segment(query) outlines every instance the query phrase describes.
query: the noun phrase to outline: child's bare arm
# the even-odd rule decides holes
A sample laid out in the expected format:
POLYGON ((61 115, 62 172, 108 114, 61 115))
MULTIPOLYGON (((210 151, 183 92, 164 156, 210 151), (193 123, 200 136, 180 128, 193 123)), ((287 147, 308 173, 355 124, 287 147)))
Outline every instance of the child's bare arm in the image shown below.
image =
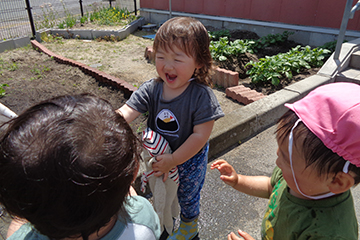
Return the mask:
POLYGON ((120 114, 121 114, 128 123, 132 122, 135 119, 140 115, 140 112, 137 111, 126 104, 124 104, 124 105, 115 111, 120 114))
POLYGON ((218 169, 221 175, 220 178, 222 180, 227 184, 231 186, 235 189, 246 194, 258 197, 269 198, 272 191, 272 187, 270 182, 270 178, 266 176, 249 176, 238 174, 236 172, 232 166, 224 160, 217 160, 211 165, 211 169, 218 169))
POLYGON ((16 218, 14 218, 11 222, 8 229, 6 238, 8 238, 19 229, 20 229, 20 227, 24 224, 28 222, 26 219, 16 218))
POLYGON ((240 238, 238 237, 232 232, 229 234, 227 239, 230 240, 243 240, 241 239, 248 240, 254 240, 254 238, 252 237, 247 233, 240 230, 238 230, 239 235, 243 238, 240 238))
POLYGON ((163 173, 167 173, 172 168, 185 162, 198 153, 200 150, 206 143, 210 136, 214 123, 214 121, 210 121, 194 126, 194 131, 180 147, 176 151, 171 154, 165 154, 161 155, 156 158, 158 162, 153 164, 153 170, 157 172, 156 177, 163 173))

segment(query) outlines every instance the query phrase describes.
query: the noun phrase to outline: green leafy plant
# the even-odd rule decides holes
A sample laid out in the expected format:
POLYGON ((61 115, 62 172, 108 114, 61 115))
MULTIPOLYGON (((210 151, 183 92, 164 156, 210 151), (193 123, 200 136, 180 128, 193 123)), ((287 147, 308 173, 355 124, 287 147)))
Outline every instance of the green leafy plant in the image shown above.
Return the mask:
POLYGON ((227 37, 222 37, 218 40, 220 41, 211 41, 210 44, 210 50, 212 57, 215 61, 223 61, 227 60, 227 57, 230 56, 229 42, 227 37))
POLYGON ((65 4, 63 1, 61 1, 65 15, 65 19, 58 24, 58 26, 60 29, 67 28, 71 28, 76 25, 77 18, 66 9, 65 4))
MULTIPOLYGON (((290 35, 294 33, 286 31, 281 34, 270 34, 257 40, 240 39, 233 41, 229 41, 227 36, 223 37, 219 37, 218 41, 212 40, 210 43, 210 51, 212 56, 215 61, 224 61, 231 57, 239 57, 237 56, 247 53, 245 52, 252 53, 256 52, 260 49, 277 43, 286 41, 290 35)), ((218 35, 210 35, 214 33, 209 32, 209 36, 215 39, 218 35)), ((225 33, 221 33, 226 36, 226 31, 225 33)))
POLYGON ((270 34, 260 38, 261 39, 256 40, 254 46, 253 44, 253 49, 255 52, 259 49, 267 47, 271 45, 279 43, 284 42, 287 40, 290 35, 294 34, 294 32, 285 31, 281 34, 270 34))
POLYGON ((51 71, 50 67, 44 65, 43 68, 42 72, 43 70, 43 72, 47 72, 51 71))
POLYGON ((89 19, 89 13, 85 13, 87 14, 83 14, 85 15, 80 18, 80 23, 82 24, 86 23, 89 19))
POLYGON ((12 63, 7 62, 1 58, 0 59, 0 69, 4 69, 10 71, 14 71, 18 69, 19 67, 17 63, 15 62, 10 62, 12 63))
POLYGON ((108 8, 102 7, 104 8, 97 8, 91 13, 89 17, 90 21, 95 23, 99 25, 109 25, 126 24, 130 22, 136 18, 133 14, 132 16, 126 7, 121 9, 117 7, 108 8))
POLYGON ((35 77, 39 79, 43 78, 43 74, 44 72, 48 72, 52 70, 48 67, 44 65, 42 69, 37 67, 36 65, 35 67, 31 69, 31 72, 37 76, 35 77))
POLYGON ((14 63, 9 63, 7 67, 7 70, 12 71, 14 71, 18 69, 19 68, 17 64, 18 63, 12 62, 14 63))
POLYGON ((210 40, 214 41, 218 41, 221 37, 225 37, 230 38, 231 36, 230 31, 226 29, 222 30, 216 31, 208 31, 209 36, 210 40))
POLYGON ((51 28, 55 26, 56 26, 58 17, 57 13, 54 10, 51 3, 46 3, 40 6, 40 7, 42 14, 40 15, 34 13, 35 23, 35 27, 36 29, 51 28))
POLYGON ((299 45, 286 53, 282 53, 271 57, 260 58, 258 62, 250 61, 245 67, 252 67, 247 72, 251 79, 253 83, 263 82, 266 83, 270 82, 272 85, 276 86, 280 83, 280 79, 285 78, 292 79, 294 73, 300 73, 301 70, 305 68, 309 69, 312 67, 317 67, 323 65, 323 60, 325 56, 330 50, 318 48, 312 49, 308 46, 302 47, 299 45))
MULTIPOLYGON (((325 55, 325 58, 331 57, 329 56, 335 51, 337 43, 336 39, 335 41, 328 42, 318 48, 320 48, 327 49, 331 51, 329 53, 325 55)), ((347 42, 347 40, 344 40, 343 43, 347 42)))
POLYGON ((251 40, 243 40, 239 39, 234 41, 233 42, 229 41, 227 37, 220 37, 219 41, 211 41, 210 44, 210 50, 212 57, 215 61, 224 61, 228 59, 229 57, 233 57, 245 54, 246 52, 253 53, 253 45, 255 42, 251 40))
POLYGON ((0 84, 0 97, 1 97, 5 96, 6 92, 6 91, 5 87, 9 87, 9 85, 7 84, 0 84))
POLYGON ((41 33, 41 40, 45 42, 51 43, 55 43, 62 44, 65 42, 63 42, 64 38, 61 36, 56 35, 48 34, 46 32, 42 32, 44 33, 41 33))

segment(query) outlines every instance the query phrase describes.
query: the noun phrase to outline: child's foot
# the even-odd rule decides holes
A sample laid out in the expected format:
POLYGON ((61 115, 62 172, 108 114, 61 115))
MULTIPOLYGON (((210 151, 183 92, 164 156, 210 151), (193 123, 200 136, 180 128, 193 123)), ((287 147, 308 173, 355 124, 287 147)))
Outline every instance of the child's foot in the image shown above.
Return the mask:
POLYGON ((186 222, 182 220, 180 221, 180 225, 178 229, 170 235, 167 239, 170 240, 189 240, 198 239, 198 218, 197 218, 190 222, 186 222))

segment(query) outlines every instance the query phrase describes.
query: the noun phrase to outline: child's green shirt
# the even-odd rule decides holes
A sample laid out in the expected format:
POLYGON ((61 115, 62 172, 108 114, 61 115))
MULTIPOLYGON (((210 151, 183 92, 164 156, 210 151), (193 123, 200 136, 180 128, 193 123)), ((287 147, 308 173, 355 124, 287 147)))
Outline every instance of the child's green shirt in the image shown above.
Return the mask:
POLYGON ((269 200, 268 207, 263 220, 261 229, 262 239, 270 240, 271 239, 279 240, 322 239, 345 239, 349 240, 351 239, 358 240, 358 225, 354 208, 353 199, 350 190, 344 193, 329 198, 318 200, 308 200, 297 198, 289 193, 289 189, 280 169, 276 167, 273 172, 271 179, 273 190, 269 200))

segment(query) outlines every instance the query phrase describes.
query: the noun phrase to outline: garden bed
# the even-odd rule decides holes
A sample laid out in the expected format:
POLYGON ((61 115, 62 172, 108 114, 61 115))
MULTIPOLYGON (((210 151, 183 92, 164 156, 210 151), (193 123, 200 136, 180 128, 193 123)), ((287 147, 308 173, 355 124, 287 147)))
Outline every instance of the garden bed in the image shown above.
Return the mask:
MULTIPOLYGON (((40 101, 57 95, 90 92, 109 100, 116 109, 127 101, 122 92, 108 85, 98 82, 92 77, 83 73, 79 68, 58 63, 48 56, 40 53, 28 47, 0 53, 0 83, 10 85, 4 88, 6 94, 0 101, 17 113, 40 101)), ((46 48, 59 55, 93 67, 127 82, 132 85, 137 87, 143 82, 153 77, 157 76, 154 64, 147 61, 144 57, 145 48, 152 45, 152 41, 141 36, 151 34, 151 32, 137 31, 123 40, 114 42, 102 40, 94 41, 75 39, 66 40, 62 39, 54 39, 48 43, 43 43, 46 48)), ((226 97, 224 88, 214 86, 214 91, 225 113, 228 113, 244 105, 226 97)), ((316 73, 317 69, 311 69, 307 72, 303 72, 299 75, 294 76, 292 81, 298 81, 316 73)), ((132 123, 133 130, 137 130, 144 126, 143 117, 132 123)), ((244 78, 239 81, 249 87, 254 87, 249 78, 244 78)), ((268 48, 261 52, 251 55, 252 59, 258 58, 266 51, 276 51, 268 48)), ((285 51, 290 47, 276 46, 277 52, 285 51)), ((264 86, 262 90, 266 89, 267 93, 274 91, 271 87, 264 86)), ((238 36, 246 34, 253 36, 251 32, 237 32, 238 36)))

